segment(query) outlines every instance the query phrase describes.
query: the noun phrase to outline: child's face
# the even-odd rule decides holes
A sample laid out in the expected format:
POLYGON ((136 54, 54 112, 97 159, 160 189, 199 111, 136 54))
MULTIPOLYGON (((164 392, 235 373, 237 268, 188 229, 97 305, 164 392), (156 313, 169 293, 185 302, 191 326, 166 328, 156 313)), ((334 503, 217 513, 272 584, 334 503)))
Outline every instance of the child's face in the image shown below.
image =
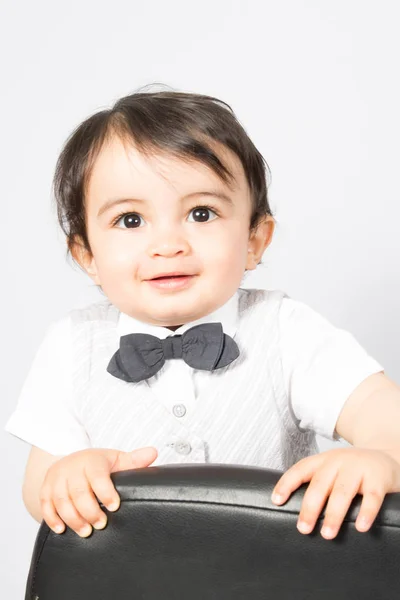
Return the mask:
POLYGON ((235 176, 236 186, 233 191, 207 167, 199 162, 188 163, 167 155, 155 155, 148 159, 137 151, 133 145, 125 144, 115 137, 104 146, 96 160, 88 185, 86 200, 87 231, 92 254, 76 250, 73 254, 114 305, 123 312, 142 321, 161 326, 175 326, 201 318, 223 305, 235 292, 240 285, 245 269, 254 269, 272 236, 274 221, 268 217, 253 236, 249 231, 251 205, 248 187, 241 163, 233 153, 224 149, 219 155, 235 176), (155 282, 153 278, 170 273, 184 273, 186 277, 155 282), (229 199, 218 198, 217 193, 225 194, 229 199), (200 208, 211 205, 212 210, 200 208), (122 212, 125 216, 116 221, 122 212))

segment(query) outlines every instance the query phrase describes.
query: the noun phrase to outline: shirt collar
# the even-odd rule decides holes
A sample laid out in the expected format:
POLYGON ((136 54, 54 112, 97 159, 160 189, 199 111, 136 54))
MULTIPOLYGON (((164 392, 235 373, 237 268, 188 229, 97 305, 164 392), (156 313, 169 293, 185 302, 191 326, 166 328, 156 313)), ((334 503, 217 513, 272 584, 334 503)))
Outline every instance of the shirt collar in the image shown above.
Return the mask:
POLYGON ((161 339, 174 335, 180 335, 190 328, 201 323, 221 322, 224 333, 232 337, 235 335, 238 324, 239 292, 237 291, 225 304, 213 312, 197 320, 184 324, 174 331, 162 326, 158 326, 140 321, 120 311, 117 327, 118 336, 126 335, 132 333, 144 333, 156 336, 161 339))

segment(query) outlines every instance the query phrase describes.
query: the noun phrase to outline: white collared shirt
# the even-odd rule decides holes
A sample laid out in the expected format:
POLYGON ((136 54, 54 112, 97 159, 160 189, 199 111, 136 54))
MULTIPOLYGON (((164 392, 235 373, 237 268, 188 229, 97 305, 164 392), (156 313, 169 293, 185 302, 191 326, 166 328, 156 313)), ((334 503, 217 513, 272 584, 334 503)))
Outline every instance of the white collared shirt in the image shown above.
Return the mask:
MULTIPOLYGON (((183 410, 187 413, 194 409, 196 399, 201 393, 208 381, 208 374, 204 371, 193 369, 182 360, 168 360, 160 373, 156 373, 149 382, 154 392, 165 405, 171 409, 180 405, 175 411, 183 410)), ((224 333, 234 338, 238 323, 238 293, 235 293, 224 305, 211 314, 181 326, 174 331, 167 328, 148 324, 137 320, 121 312, 117 326, 118 337, 132 333, 146 333, 164 339, 172 335, 181 335, 190 328, 201 323, 222 322, 224 333)))
MULTIPOLYGON (((124 450, 134 449, 135 439, 147 445, 160 444, 158 462, 238 462, 274 468, 287 468, 290 462, 300 457, 294 451, 285 457, 285 444, 293 444, 305 454, 316 450, 315 433, 336 441, 335 424, 346 400, 359 384, 369 375, 383 370, 382 366, 367 353, 350 333, 335 327, 311 308, 278 292, 239 289, 224 306, 199 320, 183 325, 175 331, 141 322, 120 312, 105 301, 71 312, 50 326, 38 350, 19 397, 17 405, 6 425, 6 431, 54 455, 63 455, 90 447, 113 447, 124 450), (96 399, 103 389, 100 385, 84 409, 80 405, 85 402, 86 392, 79 397, 81 372, 72 366, 85 361, 86 383, 104 376, 106 363, 111 357, 110 347, 104 345, 104 361, 99 365, 88 356, 93 343, 75 344, 89 314, 91 331, 95 332, 105 326, 103 316, 111 306, 117 315, 115 338, 131 333, 148 333, 163 339, 168 336, 181 334, 191 327, 203 322, 221 322, 225 333, 239 340, 243 337, 244 318, 239 311, 239 300, 247 296, 253 299, 255 318, 245 326, 253 328, 238 363, 249 383, 247 395, 245 386, 236 407, 231 403, 226 412, 222 411, 221 400, 208 407, 207 402, 212 394, 210 372, 192 369, 182 359, 168 360, 160 371, 148 380, 137 385, 124 382, 107 374, 104 400, 96 399), (270 339, 257 338, 259 329, 256 322, 274 301, 277 312, 271 314, 270 339), (262 351, 250 362, 252 340, 276 362, 264 366, 271 374, 261 383, 260 369, 264 369, 262 351), (261 455, 256 453, 257 437, 271 440, 261 455), (113 421, 109 414, 118 407, 111 398, 133 393, 122 401, 113 421), (75 335, 71 334, 71 316, 72 312, 80 314, 75 335), (168 454, 169 446, 183 444, 175 458, 168 454), (243 421, 243 437, 248 431, 249 439, 243 439, 237 419, 243 421), (201 397, 204 405, 200 423, 200 407, 197 401, 201 397), (243 446, 238 454, 235 450, 239 438, 243 446), (153 438, 152 429, 156 424, 160 432, 153 438), (144 397, 137 403, 134 395, 140 393, 144 397), (261 390, 250 384, 260 380, 261 390), (165 439, 161 437, 165 415, 165 439), (251 414, 246 422, 246 406, 251 414), (205 407, 211 411, 206 420, 205 407), (191 447, 196 450, 186 457, 191 447), (265 401, 261 399, 265 389, 265 401), (212 413, 215 406, 215 422, 212 413)), ((225 378, 227 398, 234 393, 229 387, 234 378, 235 368, 226 367, 227 372, 218 374, 214 382, 225 378)))

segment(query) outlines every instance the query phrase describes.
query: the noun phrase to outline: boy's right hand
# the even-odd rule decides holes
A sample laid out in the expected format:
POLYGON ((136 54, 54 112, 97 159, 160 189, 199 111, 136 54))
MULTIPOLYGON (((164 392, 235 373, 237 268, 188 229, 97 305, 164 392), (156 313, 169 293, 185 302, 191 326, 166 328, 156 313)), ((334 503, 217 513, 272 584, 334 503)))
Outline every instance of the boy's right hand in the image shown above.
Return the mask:
POLYGON ((103 529, 107 522, 107 516, 100 508, 99 501, 103 503, 110 512, 119 509, 120 500, 119 496, 110 477, 111 473, 137 468, 148 467, 157 457, 157 450, 153 447, 147 447, 130 452, 126 452, 109 449, 90 449, 76 452, 62 458, 50 466, 43 481, 40 493, 41 510, 43 518, 51 529, 57 533, 62 533, 67 525, 82 537, 86 537, 92 533, 92 526, 96 529, 103 529))

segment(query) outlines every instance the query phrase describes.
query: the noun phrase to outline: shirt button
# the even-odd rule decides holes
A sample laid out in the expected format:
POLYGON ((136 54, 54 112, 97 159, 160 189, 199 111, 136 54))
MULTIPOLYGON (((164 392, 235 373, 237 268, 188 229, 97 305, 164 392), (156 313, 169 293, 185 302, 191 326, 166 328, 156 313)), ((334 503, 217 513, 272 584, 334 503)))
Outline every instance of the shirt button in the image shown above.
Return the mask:
POLYGON ((186 409, 185 405, 181 404, 178 404, 173 406, 173 414, 177 417, 183 417, 186 413, 186 409))
POLYGON ((176 452, 183 455, 187 455, 190 453, 192 449, 190 443, 183 441, 179 441, 175 443, 175 448, 176 452))

